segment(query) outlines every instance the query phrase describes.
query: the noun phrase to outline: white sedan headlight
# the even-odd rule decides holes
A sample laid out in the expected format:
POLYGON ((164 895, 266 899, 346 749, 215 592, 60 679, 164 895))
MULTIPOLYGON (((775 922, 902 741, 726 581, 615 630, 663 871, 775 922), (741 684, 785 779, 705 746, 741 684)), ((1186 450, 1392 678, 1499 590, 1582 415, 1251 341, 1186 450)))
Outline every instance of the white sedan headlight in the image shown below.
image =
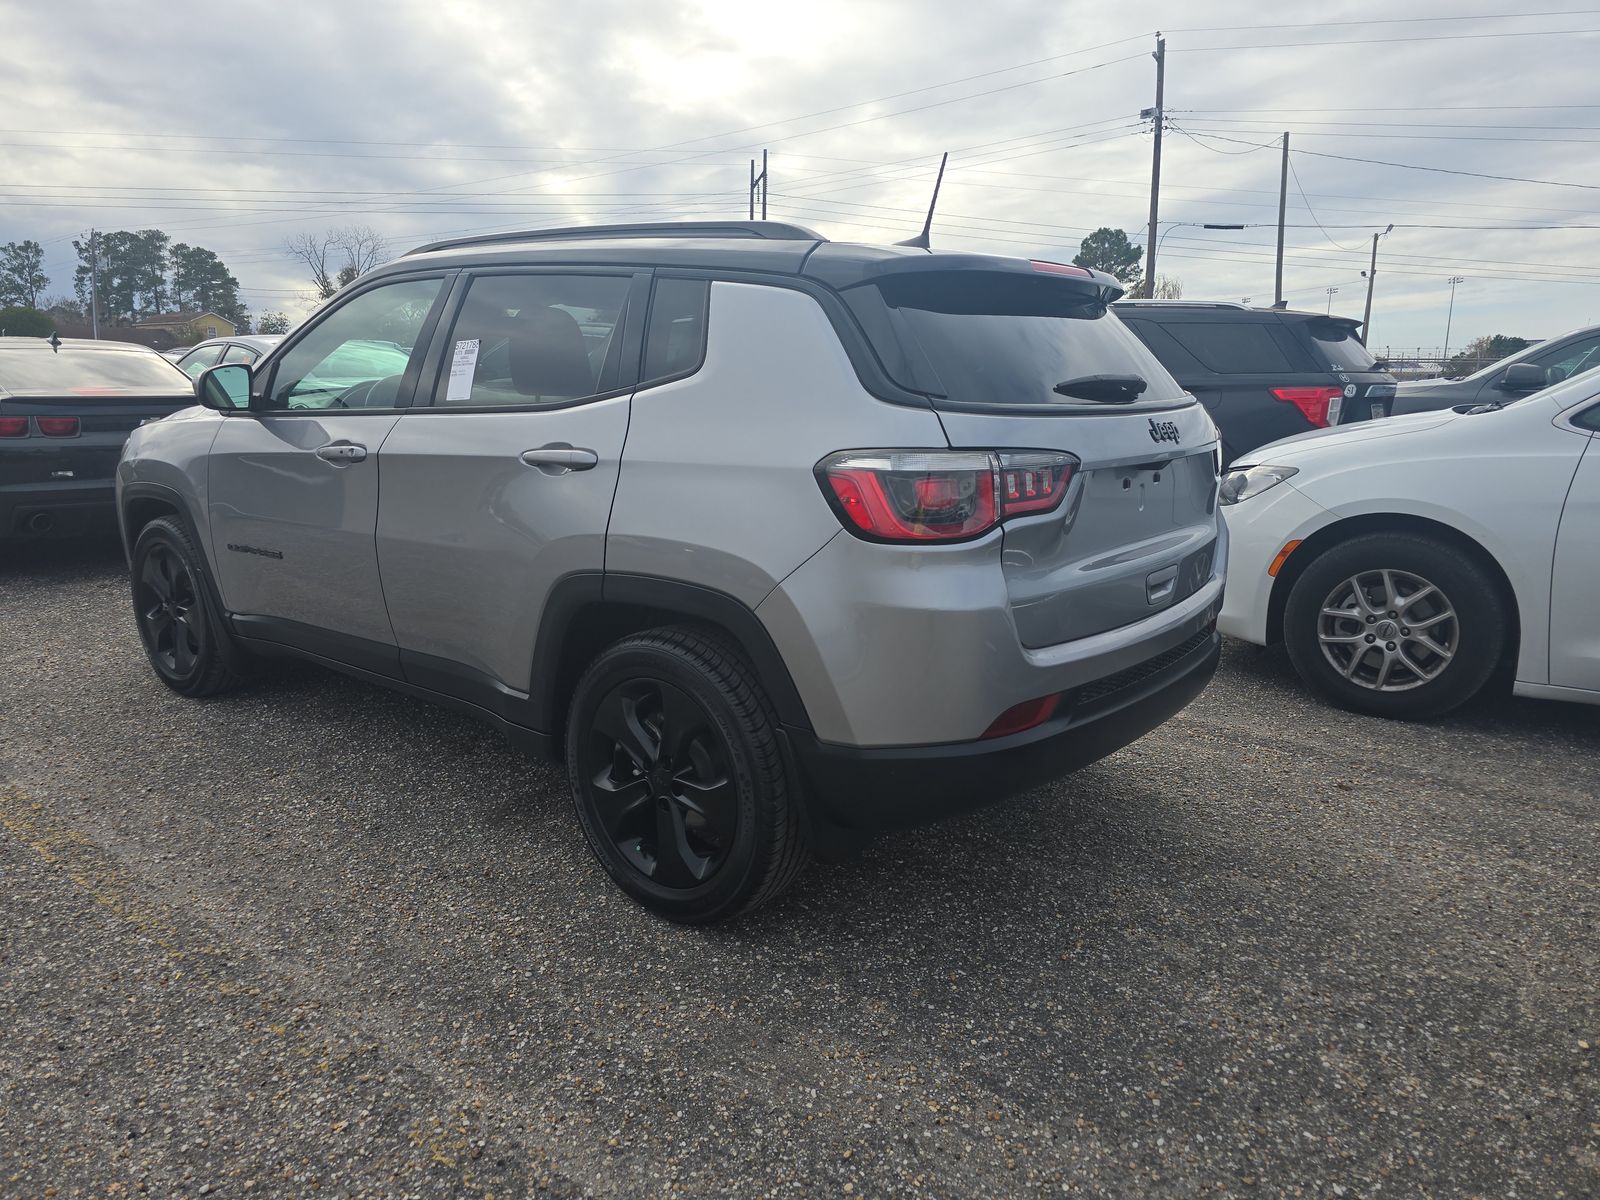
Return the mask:
POLYGON ((1261 465, 1247 467, 1229 472, 1223 479, 1220 489, 1219 500, 1222 505, 1234 505, 1264 492, 1296 474, 1297 468, 1286 466, 1261 465))

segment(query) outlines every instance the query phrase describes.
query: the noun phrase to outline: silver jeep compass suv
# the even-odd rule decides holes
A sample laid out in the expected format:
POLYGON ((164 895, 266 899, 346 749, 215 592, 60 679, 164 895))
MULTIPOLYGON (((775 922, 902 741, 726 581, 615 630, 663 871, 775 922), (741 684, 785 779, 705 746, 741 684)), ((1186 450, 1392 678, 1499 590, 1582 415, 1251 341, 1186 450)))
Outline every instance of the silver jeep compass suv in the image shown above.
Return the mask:
POLYGON ((1121 291, 1110 277, 1060 263, 838 243, 789 224, 745 222, 609 227, 471 237, 424 246, 351 284, 257 364, 213 366, 195 382, 201 405, 135 431, 119 464, 118 499, 138 626, 153 669, 176 692, 202 697, 236 682, 264 655, 293 654, 479 715, 527 750, 564 759, 584 836, 618 886, 677 921, 715 921, 773 897, 793 879, 808 852, 846 847, 867 833, 980 805, 1109 754, 1159 724, 1198 694, 1214 669, 1226 542, 1216 508, 1218 440, 1212 422, 1108 308, 1121 291))

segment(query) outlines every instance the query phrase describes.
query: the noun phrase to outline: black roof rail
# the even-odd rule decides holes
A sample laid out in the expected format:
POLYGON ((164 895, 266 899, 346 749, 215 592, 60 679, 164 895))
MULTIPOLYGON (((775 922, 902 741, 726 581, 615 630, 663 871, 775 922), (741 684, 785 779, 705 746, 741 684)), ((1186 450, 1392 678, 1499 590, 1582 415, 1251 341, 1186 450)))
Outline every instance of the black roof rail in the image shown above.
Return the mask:
POLYGON ((466 236, 433 242, 408 251, 408 255, 469 246, 546 241, 636 238, 743 238, 788 241, 824 242, 829 239, 806 227, 778 221, 690 221, 578 226, 466 236))

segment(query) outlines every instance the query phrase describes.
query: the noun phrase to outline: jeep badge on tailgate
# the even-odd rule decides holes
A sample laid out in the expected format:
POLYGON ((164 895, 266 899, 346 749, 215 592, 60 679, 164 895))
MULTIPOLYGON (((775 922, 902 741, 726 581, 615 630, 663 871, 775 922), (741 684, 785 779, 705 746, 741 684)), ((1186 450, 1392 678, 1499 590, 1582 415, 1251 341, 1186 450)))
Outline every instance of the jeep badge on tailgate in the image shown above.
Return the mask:
POLYGON ((1149 418, 1149 435, 1153 441, 1158 442, 1169 441, 1176 445, 1180 442, 1180 433, 1177 424, 1172 421, 1157 421, 1153 418, 1149 418))

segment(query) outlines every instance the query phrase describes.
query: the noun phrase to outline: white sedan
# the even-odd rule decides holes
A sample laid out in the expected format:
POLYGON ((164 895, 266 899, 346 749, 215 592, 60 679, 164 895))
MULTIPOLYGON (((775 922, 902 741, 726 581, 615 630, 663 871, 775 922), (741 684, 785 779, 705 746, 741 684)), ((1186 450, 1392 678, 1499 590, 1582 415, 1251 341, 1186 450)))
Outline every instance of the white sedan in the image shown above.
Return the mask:
POLYGON ((1500 671, 1511 675, 1518 695, 1600 704, 1600 425, 1600 379, 1588 374, 1507 404, 1422 413, 1317 431, 1259 448, 1232 466, 1220 489, 1231 543, 1221 631, 1260 645, 1283 641, 1300 678, 1324 697, 1347 708, 1392 717, 1434 716, 1467 701, 1500 671))

